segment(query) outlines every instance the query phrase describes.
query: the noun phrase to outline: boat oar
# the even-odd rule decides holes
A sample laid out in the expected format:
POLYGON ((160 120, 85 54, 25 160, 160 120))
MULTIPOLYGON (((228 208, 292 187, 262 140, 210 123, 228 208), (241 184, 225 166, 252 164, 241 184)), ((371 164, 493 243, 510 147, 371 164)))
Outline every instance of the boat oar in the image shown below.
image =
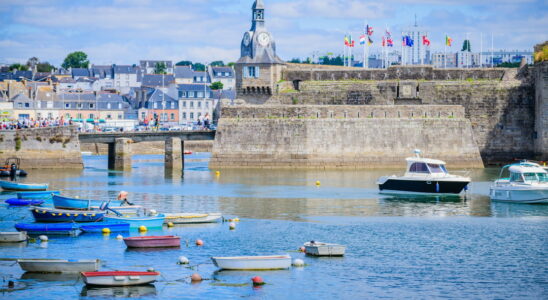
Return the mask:
POLYGON ((108 210, 113 212, 118 216, 122 216, 122 214, 108 207, 110 202, 110 199, 108 202, 104 202, 100 205, 99 209, 105 211, 103 210, 108 210))

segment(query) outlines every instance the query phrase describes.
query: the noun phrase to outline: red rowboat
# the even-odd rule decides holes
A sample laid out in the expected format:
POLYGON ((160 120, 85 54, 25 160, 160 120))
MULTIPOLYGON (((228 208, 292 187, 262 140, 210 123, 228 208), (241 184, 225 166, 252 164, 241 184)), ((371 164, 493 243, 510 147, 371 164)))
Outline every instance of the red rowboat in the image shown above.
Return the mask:
POLYGON ((128 248, 140 248, 163 247, 180 247, 180 236, 139 236, 137 237, 132 237, 124 238, 125 243, 128 248))
POLYGON ((159 272, 148 272, 126 271, 104 271, 102 272, 83 272, 81 273, 84 279, 84 281, 87 285, 104 286, 124 286, 137 285, 148 284, 154 282, 160 274, 159 272))

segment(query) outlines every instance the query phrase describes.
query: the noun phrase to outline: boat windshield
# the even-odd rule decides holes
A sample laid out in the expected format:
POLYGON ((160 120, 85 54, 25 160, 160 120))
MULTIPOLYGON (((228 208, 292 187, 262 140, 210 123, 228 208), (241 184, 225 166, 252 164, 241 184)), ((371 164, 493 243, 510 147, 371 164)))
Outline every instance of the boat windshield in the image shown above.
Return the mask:
POLYGON ((524 181, 522 175, 521 177, 521 173, 511 173, 510 177, 510 181, 513 182, 522 182, 524 181))
POLYGON ((444 165, 440 164, 435 164, 429 163, 428 166, 430 170, 431 173, 447 173, 447 172, 444 165))
POLYGON ((523 173, 525 181, 532 182, 548 182, 548 175, 545 173, 523 173))
POLYGON ((416 173, 429 173, 429 171, 427 165, 424 163, 416 162, 411 165, 409 169, 409 172, 416 173))

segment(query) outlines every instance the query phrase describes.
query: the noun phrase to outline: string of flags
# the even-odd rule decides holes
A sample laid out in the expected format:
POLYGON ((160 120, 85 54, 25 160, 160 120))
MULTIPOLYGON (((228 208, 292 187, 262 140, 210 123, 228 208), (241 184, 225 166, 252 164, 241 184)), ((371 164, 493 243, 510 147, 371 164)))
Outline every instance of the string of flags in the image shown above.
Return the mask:
MULTIPOLYGON (((373 37, 374 31, 372 26, 366 25, 364 29, 364 33, 360 35, 359 40, 359 44, 363 45, 367 44, 369 46, 373 45, 374 42, 373 37)), ((394 47, 394 42, 391 33, 387 28, 384 33, 381 37, 381 47, 394 47)), ((415 40, 409 35, 403 35, 402 38, 402 46, 411 47, 415 46, 415 40)), ((351 35, 344 35, 344 45, 348 47, 355 47, 355 40, 353 40, 351 35)), ((431 41, 427 35, 421 36, 422 40, 422 45, 429 46, 431 45, 431 41)), ((445 45, 451 47, 452 45, 453 39, 446 35, 445 38, 445 45)))

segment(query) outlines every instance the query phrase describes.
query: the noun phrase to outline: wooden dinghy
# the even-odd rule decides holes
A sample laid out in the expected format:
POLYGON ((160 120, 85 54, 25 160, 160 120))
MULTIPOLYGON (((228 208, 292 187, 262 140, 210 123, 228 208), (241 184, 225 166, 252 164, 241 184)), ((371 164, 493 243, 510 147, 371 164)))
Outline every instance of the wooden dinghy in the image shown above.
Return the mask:
POLYGON ((22 269, 28 272, 58 273, 76 273, 81 272, 96 271, 98 270, 100 261, 98 259, 92 260, 87 259, 78 260, 56 259, 18 259, 17 261, 22 269))
POLYGON ((164 223, 183 224, 207 223, 214 223, 219 221, 222 217, 222 213, 202 213, 204 214, 198 213, 165 213, 165 219, 164 223))
POLYGON ((124 286, 139 285, 148 284, 153 282, 157 280, 158 276, 160 276, 160 272, 148 272, 126 271, 105 271, 103 272, 82 272, 81 274, 86 285, 101 286, 124 286))
POLYGON ((226 257, 213 257, 211 258, 214 264, 221 269, 230 270, 267 270, 286 269, 291 266, 291 256, 287 255, 259 256, 248 256, 226 257))

